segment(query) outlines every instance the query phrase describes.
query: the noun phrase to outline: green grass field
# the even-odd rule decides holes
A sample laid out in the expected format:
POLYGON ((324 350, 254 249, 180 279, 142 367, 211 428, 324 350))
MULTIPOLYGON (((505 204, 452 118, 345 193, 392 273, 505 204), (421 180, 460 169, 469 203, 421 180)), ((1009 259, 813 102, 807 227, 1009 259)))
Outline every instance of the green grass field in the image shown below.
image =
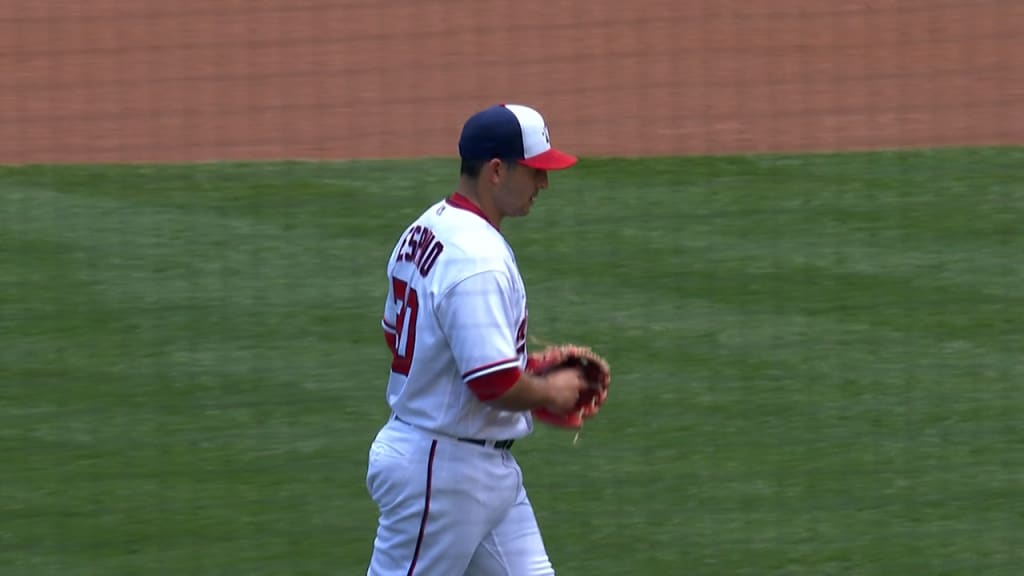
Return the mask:
MULTIPOLYGON (((559 576, 626 575, 1020 575, 1024 567, 1024 148, 836 155, 586 161, 553 179, 530 216, 505 225, 529 289, 532 337, 588 343, 609 357, 615 374, 610 402, 573 448, 571 433, 544 428, 515 447, 559 576)), ((426 206, 452 190, 457 167, 453 161, 145 166, 10 167, 0 169, 0 568, 2 576, 95 575, 354 575, 364 573, 377 517, 363 483, 368 444, 388 412, 383 398, 389 357, 378 325, 385 292, 384 264, 398 234, 426 206)))

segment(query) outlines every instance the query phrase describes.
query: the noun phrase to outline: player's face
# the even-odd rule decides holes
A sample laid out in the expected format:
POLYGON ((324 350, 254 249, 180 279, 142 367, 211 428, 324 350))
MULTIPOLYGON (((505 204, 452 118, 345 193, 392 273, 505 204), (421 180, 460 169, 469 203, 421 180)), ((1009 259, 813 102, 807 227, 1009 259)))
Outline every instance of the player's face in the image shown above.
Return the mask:
POLYGON ((495 199, 497 206, 503 215, 512 217, 521 216, 528 214, 540 190, 548 187, 548 178, 547 171, 536 169, 521 165, 515 165, 505 170, 495 194, 495 199))

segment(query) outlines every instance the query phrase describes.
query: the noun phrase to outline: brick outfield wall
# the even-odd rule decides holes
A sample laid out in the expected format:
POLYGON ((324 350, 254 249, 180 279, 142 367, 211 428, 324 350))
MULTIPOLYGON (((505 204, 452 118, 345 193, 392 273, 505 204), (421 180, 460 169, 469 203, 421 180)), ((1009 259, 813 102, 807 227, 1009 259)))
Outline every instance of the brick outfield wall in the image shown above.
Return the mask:
POLYGON ((472 110, 501 100, 537 105, 548 118, 555 143, 584 155, 636 155, 1024 143, 1024 2, 1017 0, 634 0, 629 9, 612 0, 519 0, 515 3, 487 1, 357 0, 159 0, 0 0, 0 163, 374 157, 453 155, 460 123, 472 110))

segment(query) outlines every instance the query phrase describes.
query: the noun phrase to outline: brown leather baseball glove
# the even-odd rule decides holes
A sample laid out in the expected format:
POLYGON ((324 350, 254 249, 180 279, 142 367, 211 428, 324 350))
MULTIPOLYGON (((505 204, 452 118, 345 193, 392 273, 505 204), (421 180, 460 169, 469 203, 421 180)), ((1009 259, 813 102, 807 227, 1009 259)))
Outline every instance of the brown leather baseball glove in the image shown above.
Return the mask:
POLYGON ((550 425, 563 428, 578 429, 582 427, 584 419, 595 416, 606 400, 610 383, 610 367, 608 361, 588 347, 571 344, 548 345, 544 350, 529 354, 527 361, 527 371, 540 375, 565 367, 579 367, 590 386, 580 397, 575 409, 564 415, 555 414, 544 408, 533 409, 533 414, 536 419, 550 425))

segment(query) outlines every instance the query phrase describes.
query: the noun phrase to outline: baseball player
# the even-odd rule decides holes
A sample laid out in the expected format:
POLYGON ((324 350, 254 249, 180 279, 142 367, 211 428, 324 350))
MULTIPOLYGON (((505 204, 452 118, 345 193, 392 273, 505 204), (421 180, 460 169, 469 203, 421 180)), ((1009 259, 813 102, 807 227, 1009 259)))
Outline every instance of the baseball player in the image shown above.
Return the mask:
POLYGON ((380 513, 368 574, 373 576, 554 575, 523 482, 522 471, 509 448, 533 430, 532 409, 563 415, 573 409, 587 385, 579 370, 567 367, 539 377, 527 370, 527 298, 513 252, 500 231, 504 218, 527 216, 540 190, 548 186, 548 171, 573 167, 577 158, 551 147, 547 125, 539 112, 523 105, 498 105, 476 112, 465 122, 460 138, 461 174, 455 192, 431 206, 402 232, 387 263, 387 295, 381 324, 392 355, 386 398, 392 413, 373 441, 368 454, 367 488, 380 513))

